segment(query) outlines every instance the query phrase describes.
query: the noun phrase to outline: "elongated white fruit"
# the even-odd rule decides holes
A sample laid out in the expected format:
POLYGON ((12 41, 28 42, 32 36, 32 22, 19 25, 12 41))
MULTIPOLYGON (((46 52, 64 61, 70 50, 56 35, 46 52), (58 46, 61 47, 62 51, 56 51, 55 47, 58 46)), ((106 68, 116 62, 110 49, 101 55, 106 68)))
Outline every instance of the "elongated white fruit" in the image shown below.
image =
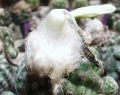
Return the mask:
POLYGON ((109 4, 105 4, 103 5, 97 5, 85 7, 79 8, 70 12, 70 14, 76 18, 85 18, 98 16, 104 14, 111 13, 115 11, 116 9, 113 5, 109 4))

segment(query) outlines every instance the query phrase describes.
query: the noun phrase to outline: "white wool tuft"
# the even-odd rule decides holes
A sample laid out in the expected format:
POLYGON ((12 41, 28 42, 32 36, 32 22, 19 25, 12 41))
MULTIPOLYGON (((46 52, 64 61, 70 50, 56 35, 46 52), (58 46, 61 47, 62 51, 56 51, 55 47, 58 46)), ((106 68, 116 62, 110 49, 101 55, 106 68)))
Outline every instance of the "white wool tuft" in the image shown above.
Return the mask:
POLYGON ((78 63, 77 63, 81 57, 82 47, 81 49, 82 44, 82 40, 78 33, 76 31, 73 24, 67 19, 71 19, 74 23, 76 25, 77 25, 74 18, 72 16, 71 17, 67 11, 62 9, 63 10, 58 10, 59 12, 60 11, 59 16, 60 18, 62 15, 62 19, 59 18, 54 15, 56 14, 52 13, 58 11, 57 10, 53 10, 48 14, 47 18, 45 18, 35 31, 32 31, 28 36, 26 39, 26 56, 27 60, 26 67, 30 74, 38 73, 37 74, 41 77, 45 77, 43 76, 48 75, 51 79, 51 81, 53 84, 54 85, 58 83, 59 84, 63 74, 66 74, 74 70, 78 65, 78 63), (57 20, 55 22, 49 19, 54 19, 50 17, 54 14, 53 18, 57 20), (66 12, 68 16, 67 18, 65 14, 63 13, 66 12), (54 29, 56 27, 60 29, 55 29, 55 32, 54 29), (47 22, 48 26, 47 28, 46 24, 47 22), (62 27, 58 27, 59 24, 62 27), (51 24, 52 22, 52 25, 48 25, 51 24))
POLYGON ((87 44, 91 44, 92 40, 93 40, 91 35, 89 31, 83 31, 83 37, 86 43, 87 44))
POLYGON ((95 31, 97 32, 102 31, 103 31, 104 27, 103 29, 103 25, 101 21, 95 18, 95 19, 88 21, 85 26, 87 28, 85 30, 90 32, 91 33, 95 31))

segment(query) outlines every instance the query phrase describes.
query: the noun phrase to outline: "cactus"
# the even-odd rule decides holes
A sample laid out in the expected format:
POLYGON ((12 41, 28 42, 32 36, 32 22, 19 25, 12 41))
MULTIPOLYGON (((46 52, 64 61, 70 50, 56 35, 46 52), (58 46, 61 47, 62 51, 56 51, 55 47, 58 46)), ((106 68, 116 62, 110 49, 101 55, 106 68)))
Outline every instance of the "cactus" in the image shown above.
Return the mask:
POLYGON ((116 35, 115 38, 116 36, 115 40, 114 38, 111 39, 115 42, 113 43, 108 43, 110 44, 103 46, 105 47, 100 47, 97 49, 100 54, 101 58, 104 62, 105 69, 106 71, 106 75, 108 75, 112 77, 117 80, 119 80, 119 76, 120 62, 119 63, 120 54, 119 56, 120 52, 119 54, 120 48, 118 47, 120 47, 119 43, 120 39, 119 41, 119 35, 118 38, 116 35))
MULTIPOLYGON (((92 28, 90 28, 88 27, 85 29, 88 30, 86 29, 88 28, 89 31, 90 29, 93 39, 93 41, 92 41, 91 45, 97 47, 97 51, 99 52, 100 57, 104 64, 105 69, 105 73, 104 76, 110 76, 116 80, 117 82, 119 81, 119 77, 120 63, 119 59, 120 57, 119 53, 120 51, 120 38, 119 34, 115 33, 116 32, 111 32, 107 29, 108 30, 104 29, 105 26, 102 25, 103 28, 102 28, 100 29, 104 31, 95 31, 96 27, 95 29, 93 25, 92 28), (96 32, 98 34, 99 32, 99 37, 98 35, 96 40, 94 40, 95 37, 96 39, 96 34, 95 36, 96 32), (104 34, 106 36, 101 36, 104 34)), ((101 25, 100 23, 99 27, 101 25)))
POLYGON ((68 3, 67 0, 51 0, 50 5, 52 8, 56 8, 60 9, 67 8, 68 7, 68 3))
POLYGON ((32 4, 34 6, 39 6, 40 4, 40 0, 26 0, 26 2, 32 4))
MULTIPOLYGON (((59 92, 60 94, 54 94, 57 95, 82 95, 80 94, 85 95, 96 95, 101 94, 110 95, 114 95, 118 90, 118 85, 113 78, 109 77, 105 77, 102 79, 96 72, 95 74, 96 69, 95 71, 89 70, 87 71, 86 69, 86 73, 84 72, 78 72, 76 71, 71 74, 70 75, 71 78, 73 75, 74 78, 70 79, 70 78, 68 79, 69 78, 64 79, 63 89, 63 93, 60 93, 61 92, 59 89, 59 92), (75 78, 75 72, 76 73, 80 74, 79 75, 78 75, 79 77, 77 77, 75 78), (79 79, 77 81, 74 79, 78 79, 77 78, 79 79), (80 75, 81 74, 81 76, 79 76, 80 75), (90 76, 87 76, 88 75, 90 76), (84 80, 81 80, 82 79, 84 80)), ((38 87, 36 83, 36 85, 33 85, 35 82, 34 83, 30 82, 31 83, 27 82, 29 80, 23 80, 26 78, 21 76, 25 76, 27 74, 23 68, 21 68, 21 74, 18 75, 22 77, 19 77, 19 82, 17 79, 17 87, 18 91, 20 94, 21 95, 27 95, 25 94, 34 95, 39 95, 41 93, 47 95, 45 92, 47 92, 47 89, 43 88, 42 89, 38 87), (32 86, 36 86, 37 87, 34 87, 32 86)), ((85 65, 83 62, 82 66, 83 65, 82 67, 86 66, 85 67, 85 69, 87 65, 85 65)), ((89 69, 89 64, 88 67, 89 69)), ((20 71, 19 72, 20 74, 20 71)))
MULTIPOLYGON (((18 51, 14 46, 13 41, 14 41, 13 38, 12 34, 12 30, 8 29, 10 28, 4 27, 0 27, 0 93, 3 91, 12 90, 13 92, 15 83, 14 76, 14 66, 11 65, 16 65, 12 63, 11 58, 13 58, 17 57, 18 51)), ((6 95, 4 92, 2 95, 6 95)))
POLYGON ((75 0, 72 5, 73 10, 74 9, 87 6, 88 5, 88 1, 86 0, 75 0))
POLYGON ((0 10, 4 10, 2 11, 4 12, 0 13, 0 25, 3 26, 9 26, 12 22, 11 14, 7 11, 1 8, 0 9, 0 10))
MULTIPOLYGON (((10 88, 15 88, 20 95, 41 95, 39 94, 46 95, 59 95, 53 93, 57 92, 61 95, 60 93, 71 94, 79 95, 79 94, 83 93, 83 95, 96 95, 100 93, 101 94, 115 94, 118 89, 118 86, 116 82, 111 78, 104 78, 102 79, 100 75, 103 73, 103 67, 102 63, 99 58, 99 56, 95 49, 89 48, 86 43, 88 39, 84 38, 87 37, 82 35, 83 31, 77 25, 74 18, 69 12, 63 9, 58 10, 57 8, 56 10, 52 10, 36 30, 30 33, 26 40, 26 49, 25 58, 22 62, 21 66, 18 67, 16 73, 16 77, 12 77, 14 82, 11 83, 13 87, 10 88), (60 86, 62 85, 62 81, 63 77, 67 81, 63 82, 63 91, 60 90, 62 90, 60 86), (58 86, 59 90, 55 89, 58 84, 58 86), (67 75, 69 75, 68 77, 67 79, 67 75), (60 15, 60 17, 57 16, 60 15)), ((5 42, 6 41, 10 42, 12 41, 4 40, 2 37, 4 38, 7 36, 2 36, 1 35, 1 39, 5 42)), ((4 73, 1 74, 2 78, 6 79, 6 76, 5 78, 3 77, 4 73)), ((3 65, 3 67, 1 65, 2 69, 5 65, 3 65)), ((12 75, 13 76, 13 74, 11 71, 12 75)))
POLYGON ((23 12, 22 10, 20 14, 14 14, 12 15, 13 19, 13 22, 15 22, 15 24, 20 24, 25 23, 30 21, 31 17, 30 13, 29 15, 27 11, 26 13, 23 9, 23 12))
POLYGON ((50 93, 52 93, 52 86, 50 82, 50 78, 46 76, 46 77, 42 79, 41 77, 41 79, 35 75, 34 76, 30 76, 28 73, 28 72, 25 67, 26 65, 26 58, 22 61, 21 66, 18 67, 16 73, 15 80, 16 80, 15 84, 16 82, 16 86, 17 92, 21 95, 54 95, 50 93))
MULTIPOLYGON (((70 95, 68 94, 73 95, 96 95, 100 94, 107 95, 114 95, 118 90, 118 85, 112 77, 107 76, 102 78, 102 77, 99 76, 103 73, 103 67, 101 68, 97 68, 91 63, 87 64, 83 61, 79 68, 70 74, 67 79, 65 79, 63 87, 64 93, 66 95, 70 95), (94 66, 91 66, 92 65, 94 66)), ((92 51, 94 51, 93 49, 92 51)))
POLYGON ((115 95, 118 90, 118 86, 114 79, 112 77, 108 76, 104 77, 103 76, 103 81, 102 90, 105 95, 115 95))
POLYGON ((120 20, 118 20, 116 24, 116 30, 119 34, 120 32, 120 20))
POLYGON ((18 49, 14 47, 14 42, 13 35, 13 31, 10 29, 6 27, 0 27, 0 37, 4 39, 2 39, 4 42, 3 41, 4 45, 5 49, 6 47, 6 52, 8 53, 9 57, 13 59, 17 57, 18 53, 18 49))
POLYGON ((21 10, 19 14, 13 13, 12 16, 13 19, 11 20, 17 25, 19 25, 22 33, 23 37, 25 36, 25 28, 24 24, 26 23, 30 23, 29 22, 31 19, 32 15, 30 13, 23 10, 22 11, 21 10))
POLYGON ((107 23, 109 29, 113 29, 115 18, 113 14, 109 14, 108 16, 107 23))
POLYGON ((3 91, 1 95, 14 95, 12 92, 8 91, 4 91, 4 93, 3 91))
POLYGON ((15 24, 19 24, 27 22, 30 20, 31 14, 30 13, 32 9, 32 5, 27 3, 23 0, 18 2, 11 8, 13 9, 12 12, 12 18, 14 19, 12 19, 15 24))
MULTIPOLYGON (((118 90, 118 85, 112 77, 107 76, 102 78, 101 75, 101 73, 102 75, 104 70, 101 61, 99 60, 100 65, 101 63, 101 68, 96 67, 93 63, 89 62, 85 57, 82 57, 79 63, 80 63, 79 69, 78 67, 75 71, 74 71, 69 74, 71 75, 65 76, 65 77, 62 84, 63 85, 62 88, 64 90, 58 90, 58 93, 54 95, 96 95, 100 94, 107 95, 114 95, 118 90)), ((17 70, 17 75, 16 79, 17 89, 20 94, 21 95, 27 95, 25 94, 34 95, 39 95, 41 93, 47 95, 45 92, 47 92, 48 89, 45 89, 44 86, 42 88, 37 85, 35 81, 32 81, 32 82, 28 79, 28 75, 26 70, 25 67, 26 60, 25 59, 22 63, 22 64, 17 70)), ((95 49, 91 48, 90 49, 95 56, 97 57, 99 56, 97 51, 95 49)), ((50 86, 52 85, 48 85, 46 86, 50 86)))
POLYGON ((91 44, 91 45, 96 47, 97 45, 97 51, 98 51, 101 58, 104 64, 106 72, 107 75, 111 76, 115 79, 118 79, 119 78, 119 74, 117 72, 119 71, 118 67, 119 69, 119 61, 115 59, 119 59, 119 50, 120 38, 118 34, 113 32, 110 32, 106 26, 102 25, 102 23, 97 19, 93 19, 95 20, 89 20, 91 21, 87 23, 86 26, 85 30, 90 32, 92 36, 93 40, 91 44), (94 25, 89 24, 92 23, 94 24, 95 22, 96 27, 94 27, 94 25), (97 35, 98 34, 100 35, 97 35))
POLYGON ((31 12, 31 11, 33 7, 32 5, 26 2, 24 1, 26 0, 20 0, 19 2, 15 3, 12 7, 12 12, 14 13, 18 13, 19 14, 22 10, 23 12, 23 10, 27 12, 31 12))
POLYGON ((87 42, 86 36, 82 35, 83 31, 78 27, 75 21, 75 20, 69 12, 63 9, 53 9, 43 21, 43 23, 34 31, 30 33, 26 40, 26 54, 25 59, 21 66, 19 68, 18 66, 16 81, 17 85, 16 88, 20 94, 25 95, 25 94, 32 95, 38 95, 41 93, 44 95, 65 95, 59 93, 71 94, 79 95, 81 93, 94 95, 99 94, 103 94, 107 93, 112 94, 116 93, 118 89, 118 84, 111 78, 106 78, 104 79, 100 76, 103 72, 103 66, 96 52, 96 51, 91 48, 89 48, 85 42, 87 42), (61 88, 63 76, 65 80, 65 82, 63 82, 63 91, 59 89, 61 88), (58 84, 58 90, 55 89, 58 84), (76 37, 76 39, 75 36, 71 33, 75 33, 76 37), (74 57, 73 56, 74 54, 78 54, 74 57), (56 94, 52 94, 56 92, 59 92, 56 94), (69 45, 69 40, 71 40, 71 41, 69 45), (73 42, 79 42, 77 44, 73 42), (35 40, 32 39, 35 37, 35 40), (75 39, 72 39, 73 36, 75 39), (66 25, 66 27, 62 26, 66 25), (67 33, 68 31, 69 29, 69 33, 67 33), (78 39, 79 37, 79 41, 77 41, 78 39), (68 77, 67 79, 67 75, 69 75, 68 77), (55 22, 58 21, 58 23, 55 22), (108 88, 111 87, 111 89, 108 88), (105 91, 103 89, 104 87, 105 91), (57 16, 60 15, 59 17, 57 16), (60 38, 58 39, 55 38, 60 38), (65 41, 65 46, 64 44, 65 41), (74 48, 75 45, 75 50, 74 48), (113 87, 110 86, 112 85, 113 87))

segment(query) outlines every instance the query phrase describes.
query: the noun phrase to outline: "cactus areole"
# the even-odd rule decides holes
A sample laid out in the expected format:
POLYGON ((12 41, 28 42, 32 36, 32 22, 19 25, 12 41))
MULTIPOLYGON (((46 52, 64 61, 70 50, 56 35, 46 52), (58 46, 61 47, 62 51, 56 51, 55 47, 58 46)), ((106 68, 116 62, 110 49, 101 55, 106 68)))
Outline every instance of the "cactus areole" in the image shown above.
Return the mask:
MULTIPOLYGON (((99 61, 98 60, 90 51, 87 45, 88 39, 86 39, 87 37, 82 33, 84 32, 77 24, 74 17, 75 17, 77 11, 79 11, 80 10, 75 11, 75 16, 73 11, 72 13, 71 13, 64 9, 54 9, 49 12, 47 16, 39 25, 36 30, 32 31, 28 36, 26 39, 26 41, 25 46, 26 44, 25 51, 26 64, 27 75, 29 79, 36 81, 41 82, 39 83, 42 87, 46 82, 49 82, 51 88, 48 88, 48 93, 54 93, 51 95, 56 95, 55 89, 56 85, 60 85, 61 83, 61 81, 64 76, 64 75, 68 74, 72 72, 80 66, 79 62, 81 59, 82 55, 85 55, 88 60, 92 62, 98 67, 100 67, 99 61)), ((44 94, 47 95, 49 94, 44 94)))

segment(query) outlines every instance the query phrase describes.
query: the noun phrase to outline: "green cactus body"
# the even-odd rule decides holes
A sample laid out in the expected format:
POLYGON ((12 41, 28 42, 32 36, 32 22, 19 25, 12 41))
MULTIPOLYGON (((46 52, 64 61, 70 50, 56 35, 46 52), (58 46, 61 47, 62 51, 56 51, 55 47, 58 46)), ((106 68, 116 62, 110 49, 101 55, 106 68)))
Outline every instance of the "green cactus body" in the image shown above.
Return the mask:
POLYGON ((117 72, 115 71, 108 71, 106 75, 109 76, 110 76, 116 80, 119 79, 119 76, 117 72))
POLYGON ((116 29, 119 34, 120 32, 120 20, 118 21, 117 21, 116 25, 116 29))
MULTIPOLYGON (((96 67, 92 62, 91 64, 88 60, 87 62, 84 58, 86 57, 83 57, 83 59, 81 59, 79 68, 70 74, 69 78, 67 79, 69 80, 74 84, 77 86, 83 85, 84 86, 88 88, 92 88, 95 92, 96 90, 95 95, 96 95, 96 93, 101 87, 101 85, 103 82, 102 78, 100 76, 103 72, 104 71, 101 61, 98 62, 101 64, 101 68, 96 67)), ((97 59, 98 56, 98 53, 95 49, 91 48, 90 49, 97 59)))
POLYGON ((26 10, 21 10, 20 14, 14 14, 12 15, 13 19, 13 22, 16 24, 22 24, 30 21, 31 17, 30 13, 25 11, 26 10))
POLYGON ((7 89, 14 88, 12 87, 15 82, 14 83, 13 74, 13 69, 12 68, 7 61, 8 60, 3 59, 1 60, 0 61, 0 72, 1 70, 0 75, 0 92, 4 91, 5 90, 9 90, 7 89))
MULTIPOLYGON (((73 95, 96 95, 101 94, 110 95, 114 95, 118 89, 118 85, 112 77, 107 77, 103 78, 100 76, 103 72, 104 71, 101 61, 99 61, 101 65, 101 68, 96 67, 93 63, 91 63, 88 61, 83 60, 81 59, 79 68, 75 70, 75 71, 70 74, 67 81, 68 81, 68 84, 69 82, 71 86, 70 86, 67 84, 64 85, 63 90, 64 88, 66 93, 66 91, 70 91, 72 94, 73 95), (111 80, 107 82, 110 84, 105 87, 106 83, 106 80, 110 80, 109 79, 111 80), (113 89, 112 86, 110 90, 109 86, 111 85, 113 85, 113 89), (114 81, 114 85, 113 83, 114 81), (72 89, 73 88, 75 89, 72 89), (71 89, 73 90, 70 90, 71 89)), ((92 49, 90 49, 95 56, 98 57, 98 52, 95 51, 97 50, 90 48, 92 49)), ((84 57, 83 58, 84 60, 84 57)))
POLYGON ((77 95, 97 95, 96 92, 91 89, 88 88, 84 86, 81 86, 77 87, 77 91, 76 89, 77 95))
POLYGON ((70 95, 68 94, 76 95, 76 86, 73 84, 68 80, 66 80, 65 83, 64 89, 64 93, 70 95))
POLYGON ((118 60, 116 67, 117 72, 120 73, 120 62, 118 60))
POLYGON ((16 79, 15 77, 16 83, 16 88, 19 94, 22 95, 27 95, 25 94, 30 95, 38 95, 42 93, 42 90, 39 88, 37 88, 37 84, 32 85, 34 84, 28 80, 27 77, 27 72, 25 68, 25 66, 26 60, 23 60, 21 64, 22 65, 18 67, 16 73, 16 79))
POLYGON ((103 74, 104 70, 103 66, 103 62, 101 60, 99 56, 100 56, 98 52, 95 48, 91 47, 89 48, 93 55, 98 59, 99 63, 101 66, 101 68, 96 67, 93 63, 90 63, 91 66, 93 71, 97 73, 96 74, 100 75, 103 74))
POLYGON ((89 89, 87 90, 85 95, 93 95, 93 93, 91 89, 89 89))
POLYGON ((24 60, 21 64, 21 66, 17 68, 16 75, 16 79, 15 77, 16 83, 16 88, 19 94, 20 93, 22 95, 23 95, 27 94, 26 85, 25 86, 26 82, 26 75, 27 73, 25 69, 25 62, 24 60), (24 87, 24 88, 23 89, 23 87, 24 87))
POLYGON ((113 39, 115 43, 110 43, 110 44, 103 47, 98 48, 98 52, 100 53, 101 58, 103 61, 105 67, 106 73, 106 75, 110 76, 117 80, 118 78, 119 80, 119 73, 118 73, 120 70, 119 71, 120 67, 120 60, 119 62, 120 56, 120 50, 119 46, 120 48, 119 43, 119 36, 115 38, 113 36, 112 40, 113 39))
POLYGON ((103 78, 103 82, 102 89, 104 94, 107 95, 113 95, 117 92, 119 87, 118 86, 115 81, 114 81, 112 77, 107 76, 103 78))
POLYGON ((13 39, 12 30, 6 27, 0 27, 1 31, 0 32, 1 32, 1 37, 4 39, 4 44, 5 44, 6 51, 10 57, 11 58, 13 59, 16 58, 18 54, 18 49, 14 47, 14 39, 13 39), (4 36, 2 37, 2 36, 4 36), (4 38, 3 37, 4 37, 4 38))
POLYGON ((85 94, 87 90, 85 86, 77 86, 76 92, 77 90, 78 95, 85 95, 85 94))
POLYGON ((64 89, 62 90, 64 90, 64 94, 67 95, 97 95, 95 91, 92 90, 87 87, 82 85, 80 86, 76 86, 70 82, 71 81, 66 80, 64 85, 64 89))
POLYGON ((72 6, 73 6, 74 9, 87 6, 88 5, 88 1, 86 0, 75 0, 72 6))
POLYGON ((8 26, 12 23, 12 19, 10 13, 5 10, 4 13, 6 15, 0 15, 0 25, 4 26, 8 26))
POLYGON ((35 6, 39 6, 40 4, 40 0, 27 0, 25 1, 35 6))
POLYGON ((1 95, 15 95, 13 93, 9 91, 5 91, 4 93, 3 91, 1 95))
MULTIPOLYGON (((115 79, 117 81, 119 81, 120 64, 120 48, 119 43, 120 45, 119 41, 120 42, 119 38, 120 38, 118 34, 116 34, 110 33, 112 34, 111 39, 114 40, 110 43, 102 47, 100 47, 97 49, 99 53, 101 58, 103 61, 105 68, 105 72, 106 70, 105 76, 111 76, 113 79, 112 80, 115 79)), ((111 79, 108 78, 109 81, 110 79, 110 81, 106 82, 104 81, 107 80, 107 77, 105 80, 103 77, 103 82, 104 80, 103 84, 107 85, 105 86, 109 85, 109 86, 108 92, 105 91, 107 88, 107 87, 103 89, 104 91, 103 91, 105 95, 109 95, 114 94, 113 95, 115 94, 113 93, 110 94, 110 90, 109 92, 110 88, 111 90, 112 93, 112 89, 114 90, 112 87, 116 88, 114 87, 116 86, 112 86, 115 84, 111 84, 111 87, 110 86, 109 82, 110 84, 111 79)), ((117 86, 116 87, 118 90, 117 86)))
POLYGON ((23 37, 26 36, 24 30, 25 32, 24 28, 24 24, 29 22, 31 19, 32 15, 28 12, 27 12, 24 10, 22 10, 22 12, 21 10, 19 14, 15 14, 15 12, 12 16, 13 19, 12 20, 15 24, 20 26, 20 27, 23 37))
POLYGON ((86 76, 85 77, 86 73, 85 72, 89 69, 89 65, 87 65, 87 64, 84 60, 82 61, 81 62, 81 63, 78 69, 71 73, 68 79, 73 83, 76 85, 81 85, 82 84, 82 80, 84 80, 84 79, 86 76))
POLYGON ((51 7, 54 8, 62 9, 63 8, 67 8, 68 7, 68 3, 67 0, 52 0, 50 4, 51 7))
POLYGON ((36 75, 31 77, 29 75, 26 70, 25 66, 26 60, 23 60, 21 64, 22 65, 17 68, 15 80, 16 80, 16 88, 19 94, 22 95, 51 95, 51 92, 49 92, 49 87, 51 87, 51 85, 47 82, 51 82, 46 80, 48 79, 47 78, 43 79, 45 82, 44 84, 43 81, 39 80, 39 78, 38 77, 36 78, 36 75), (35 78, 38 79, 38 80, 34 80, 35 78))
POLYGON ((105 67, 106 65, 106 70, 109 71, 114 71, 116 68, 116 61, 114 57, 113 56, 109 56, 106 60, 105 67))
POLYGON ((84 79, 84 84, 86 87, 93 88, 93 90, 98 91, 100 88, 103 81, 102 80, 100 76, 95 73, 96 72, 90 71, 88 70, 86 73, 87 78, 86 79, 85 81, 84 79), (92 83, 92 84, 91 85, 91 83, 92 83), (95 88, 94 89, 94 87, 95 87, 95 88))
POLYGON ((110 14, 108 17, 108 18, 107 22, 109 29, 113 29, 113 27, 115 19, 113 14, 110 14))
MULTIPOLYGON (((101 92, 100 94, 104 94, 105 93, 105 95, 115 95, 113 93, 116 93, 117 89, 119 88, 117 87, 118 86, 117 83, 111 78, 111 80, 109 81, 109 85, 107 87, 105 86, 106 85, 106 78, 104 79, 101 78, 96 72, 98 70, 102 68, 98 68, 94 71, 94 68, 95 66, 91 67, 93 63, 90 63, 88 64, 88 63, 86 63, 87 61, 83 60, 81 62, 80 66, 79 66, 80 67, 70 74, 70 76, 67 79, 64 79, 64 84, 63 84, 63 93, 64 93, 64 95, 98 95, 100 90, 101 92), (109 88, 110 84, 113 85, 113 87, 111 87, 111 89, 109 88), (114 83, 116 83, 116 84, 114 84, 114 85, 112 83, 114 82, 114 83), (110 94, 106 94, 106 93, 110 93, 110 94), (112 83, 111 83, 111 80, 112 80, 112 83), (105 91, 104 89, 106 89, 105 91)), ((42 89, 42 88, 39 88, 39 86, 36 85, 36 84, 34 84, 35 82, 30 81, 28 78, 29 78, 26 69, 25 69, 25 63, 26 63, 26 60, 23 61, 20 67, 18 67, 16 74, 17 74, 17 76, 15 80, 16 80, 16 87, 18 92, 20 93, 20 95, 25 95, 28 94, 28 95, 38 95, 42 93, 42 95, 44 95, 45 94, 46 95, 45 92, 46 90, 44 90, 44 88, 42 89), (34 87, 33 84, 34 84, 34 87), (35 87, 35 86, 37 86, 35 87)), ((107 79, 108 81, 109 79, 107 79)), ((84 58, 84 57, 83 57, 84 58)), ((102 71, 103 72, 103 71, 102 71)), ((61 95, 61 94, 60 95, 61 95)))
POLYGON ((117 59, 115 60, 120 60, 120 46, 118 45, 114 47, 114 57, 117 59))
MULTIPOLYGON (((8 62, 5 57, 5 56, 4 57, 2 56, 3 57, 1 58, 0 59, 0 92, 5 91, 3 90, 8 90, 12 88, 13 88, 14 83, 13 72, 13 68, 12 67, 8 62)), ((0 56, 1 57, 1 56, 2 55, 4 55, 3 53, 1 54, 0 53, 0 56)))
MULTIPOLYGON (((8 55, 10 58, 14 58, 13 57, 15 58, 17 55, 18 51, 16 51, 15 50, 13 42, 14 44, 13 40, 14 41, 12 37, 12 34, 10 29, 5 27, 0 27, 0 95, 2 91, 13 90, 14 88, 15 83, 14 78, 14 66, 10 65, 9 61, 8 60, 8 55), (14 50, 10 53, 15 55, 14 56, 12 55, 10 55, 9 50, 8 51, 9 47, 10 47, 14 50), (15 52, 15 54, 13 53, 15 52)), ((2 93, 2 95, 9 95, 6 93, 7 94, 3 93, 2 93)))

